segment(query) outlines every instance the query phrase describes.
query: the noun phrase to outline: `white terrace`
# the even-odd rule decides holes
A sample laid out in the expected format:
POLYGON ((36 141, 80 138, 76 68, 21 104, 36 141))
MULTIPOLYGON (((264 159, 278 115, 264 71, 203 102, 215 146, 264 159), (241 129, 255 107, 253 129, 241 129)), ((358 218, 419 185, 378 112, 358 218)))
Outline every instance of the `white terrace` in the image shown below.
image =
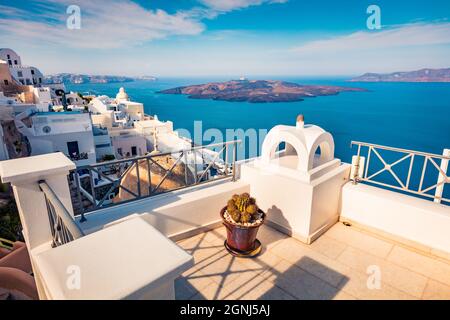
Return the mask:
MULTIPOLYGON (((443 187, 450 182, 447 174, 448 152, 443 156, 360 143, 352 165, 344 163, 334 157, 334 143, 331 135, 317 126, 307 125, 299 118, 296 126, 275 126, 264 141, 261 158, 235 162, 236 149, 229 153, 229 144, 224 145, 225 157, 217 171, 225 176, 205 182, 195 174, 192 186, 160 194, 150 187, 149 197, 141 197, 140 182, 135 200, 104 207, 93 191, 94 210, 74 218, 68 176, 76 166, 61 153, 0 162, 1 180, 13 185, 40 299, 381 299, 450 299, 450 211, 443 187), (254 259, 232 257, 224 248, 225 232, 218 213, 234 193, 250 192, 267 215, 266 224, 259 230, 258 238, 263 244, 263 252, 254 259), (402 157, 388 158, 384 151, 396 152, 402 157), (407 165, 403 175, 396 170, 402 164, 407 165), (283 151, 276 151, 282 141, 287 146, 283 151), (381 161, 381 167, 372 169, 375 160, 381 161), (386 174, 394 180, 375 179, 386 174)), ((187 153, 200 151, 192 149, 179 152, 176 156, 182 157, 187 153)), ((154 162, 150 156, 142 159, 150 165, 154 162)))

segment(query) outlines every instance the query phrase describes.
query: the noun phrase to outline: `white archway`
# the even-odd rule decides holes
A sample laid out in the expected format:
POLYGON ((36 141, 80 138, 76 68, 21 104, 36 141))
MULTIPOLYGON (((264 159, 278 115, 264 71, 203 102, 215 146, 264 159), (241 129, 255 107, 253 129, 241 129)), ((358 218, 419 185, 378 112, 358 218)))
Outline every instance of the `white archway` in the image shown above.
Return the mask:
POLYGON ((285 143, 286 147, 281 156, 289 156, 296 155, 298 159, 296 170, 298 171, 307 172, 316 167, 326 163, 334 159, 334 144, 333 137, 318 126, 289 126, 279 125, 271 129, 265 139, 262 146, 261 160, 263 164, 270 165, 277 155, 277 148, 281 143, 285 143), (315 156, 316 150, 320 148, 320 156, 315 156))

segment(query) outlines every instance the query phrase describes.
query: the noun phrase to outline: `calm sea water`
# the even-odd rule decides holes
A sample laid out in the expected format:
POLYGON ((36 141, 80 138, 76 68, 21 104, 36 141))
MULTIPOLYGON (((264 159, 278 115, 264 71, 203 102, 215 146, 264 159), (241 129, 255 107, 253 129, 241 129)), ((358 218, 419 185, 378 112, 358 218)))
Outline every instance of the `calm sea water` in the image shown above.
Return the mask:
MULTIPOLYGON (((203 129, 217 128, 223 131, 228 128, 257 129, 269 129, 278 124, 294 125, 296 117, 300 113, 305 115, 305 122, 319 125, 333 135, 336 147, 335 155, 348 163, 356 151, 356 147, 350 148, 350 142, 354 140, 439 154, 446 148, 450 148, 450 83, 350 83, 342 79, 304 79, 284 78, 283 80, 304 84, 321 84, 350 86, 368 89, 368 92, 349 92, 333 96, 308 98, 300 102, 258 104, 242 102, 230 102, 190 99, 185 96, 157 94, 157 91, 178 86, 197 84, 212 81, 225 81, 230 79, 196 79, 160 79, 154 82, 136 82, 120 84, 105 84, 67 85, 68 89, 81 92, 89 91, 95 94, 104 94, 114 97, 120 87, 124 86, 132 100, 144 103, 147 114, 158 114, 159 119, 173 121, 175 128, 185 128, 192 132, 194 121, 199 120, 203 121, 203 129)), ((204 141, 205 145, 211 141, 204 141)))

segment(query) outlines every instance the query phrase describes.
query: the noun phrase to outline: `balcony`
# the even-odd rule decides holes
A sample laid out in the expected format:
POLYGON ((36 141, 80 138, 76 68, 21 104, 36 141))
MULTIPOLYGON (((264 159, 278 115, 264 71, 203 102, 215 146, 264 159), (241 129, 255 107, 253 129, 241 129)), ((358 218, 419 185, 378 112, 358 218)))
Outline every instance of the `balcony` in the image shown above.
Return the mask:
POLYGON ((86 160, 89 159, 89 153, 87 152, 80 152, 82 153, 74 154, 69 155, 69 158, 74 161, 86 160))
MULTIPOLYGON (((321 128, 299 124, 295 127, 279 126, 264 141, 261 157, 237 163, 234 142, 224 144, 218 154, 202 173, 189 172, 189 166, 176 166, 187 156, 200 152, 205 146, 170 154, 171 159, 160 162, 155 158, 168 155, 152 155, 82 167, 91 182, 95 172, 103 179, 112 179, 103 194, 99 194, 93 183, 82 192, 91 204, 75 216, 70 183, 77 185, 79 169, 60 153, 9 161, 0 163, 0 177, 14 186, 35 275, 37 288, 41 299, 278 299, 450 299, 450 212, 446 196, 440 186, 449 183, 446 165, 448 157, 410 151, 417 165, 420 154, 427 160, 418 166, 420 174, 415 178, 415 165, 407 165, 407 176, 397 175, 403 190, 380 188, 371 184, 376 176, 365 166, 360 147, 353 165, 343 163, 334 157, 333 138, 321 128), (230 197, 247 191, 256 197, 259 207, 267 213, 267 219, 257 234, 263 249, 254 259, 233 257, 224 247, 226 233, 219 213, 230 197), (89 282, 79 290, 73 292, 64 287, 68 266, 81 266, 89 282), (172 175, 178 176, 181 185, 175 188, 162 188, 172 175), (428 177, 426 164, 431 162, 439 174, 428 177), (113 279, 126 278, 125 274, 133 274, 132 280, 119 283, 113 279), (281 140, 287 143, 284 150, 276 151, 281 140), (118 168, 108 175, 102 167, 118 168), (438 181, 433 190, 427 186, 438 181), (419 188, 408 193, 416 184, 419 188), (215 174, 207 174, 214 167, 215 174), (69 174, 73 180, 68 183, 69 174)), ((393 168, 401 157, 394 161, 380 151, 376 151, 387 165, 385 172, 396 175, 393 168)), ((372 152, 382 146, 370 145, 372 152)))

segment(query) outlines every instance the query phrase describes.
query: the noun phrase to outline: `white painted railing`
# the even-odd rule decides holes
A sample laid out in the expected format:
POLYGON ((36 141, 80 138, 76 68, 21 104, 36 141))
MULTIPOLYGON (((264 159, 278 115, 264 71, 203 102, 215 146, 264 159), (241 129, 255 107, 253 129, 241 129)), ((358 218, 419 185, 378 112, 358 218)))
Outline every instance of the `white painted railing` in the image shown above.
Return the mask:
POLYGON ((357 155, 353 157, 351 179, 354 183, 363 182, 410 193, 420 196, 432 199, 438 203, 445 203, 450 204, 450 198, 445 198, 444 191, 444 186, 450 183, 450 179, 447 173, 448 165, 450 158, 450 149, 444 149, 443 155, 440 155, 417 151, 391 147, 356 141, 352 141, 352 145, 358 145, 357 155), (394 153, 404 154, 401 158, 390 163, 380 154, 380 150, 385 150, 394 153), (420 179, 417 187, 410 184, 414 175, 413 171, 415 164, 421 166, 420 179), (430 170, 437 170, 438 176, 436 183, 426 186, 426 178, 430 173, 430 170), (408 168, 406 177, 401 177, 397 169, 399 164, 407 162, 408 168), (373 157, 382 163, 382 168, 374 172, 370 172, 370 165, 374 163, 373 157), (380 179, 380 175, 385 172, 395 179, 396 184, 386 182, 386 179, 380 179))

